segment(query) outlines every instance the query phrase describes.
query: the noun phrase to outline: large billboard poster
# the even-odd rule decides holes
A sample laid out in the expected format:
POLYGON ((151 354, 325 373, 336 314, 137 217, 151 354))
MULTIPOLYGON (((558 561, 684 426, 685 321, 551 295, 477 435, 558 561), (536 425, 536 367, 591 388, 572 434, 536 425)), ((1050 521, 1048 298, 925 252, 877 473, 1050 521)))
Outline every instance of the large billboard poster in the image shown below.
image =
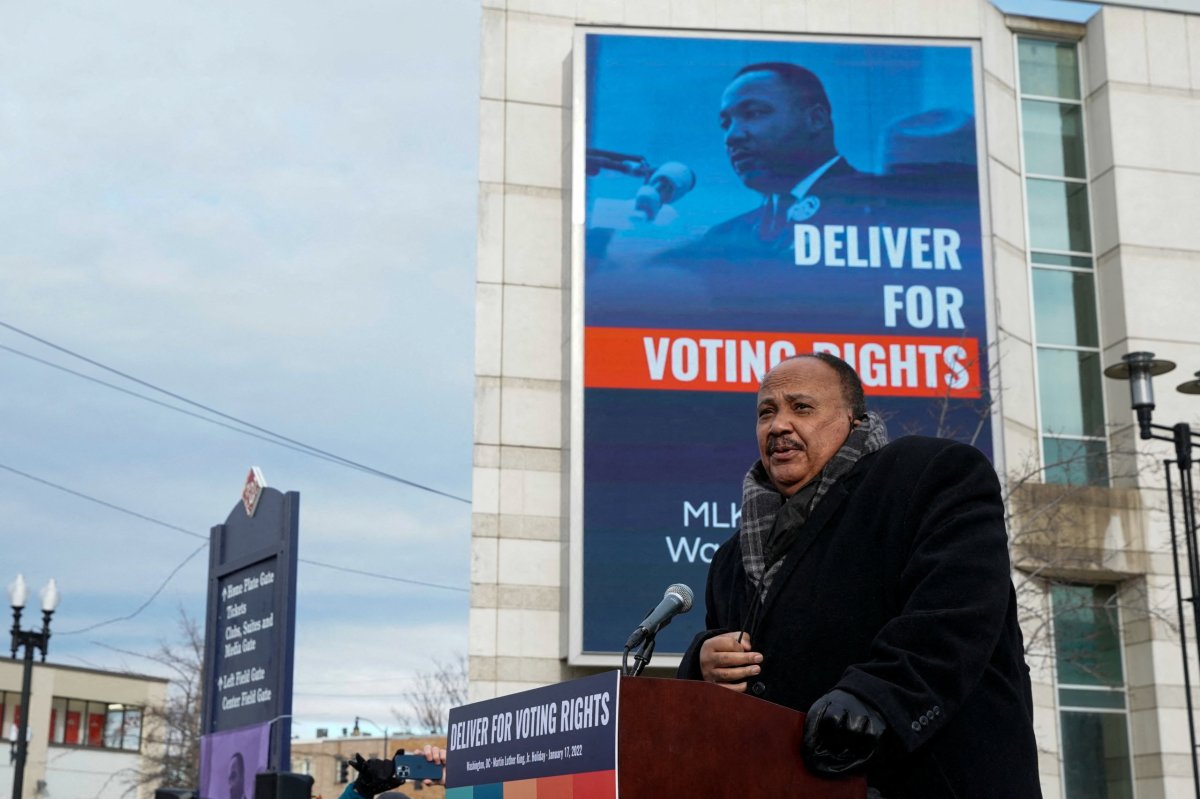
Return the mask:
POLYGON ((681 652, 703 622, 702 593, 711 554, 738 526, 742 477, 755 460, 755 393, 763 372, 785 356, 818 350, 836 353, 859 369, 871 408, 884 415, 891 435, 936 434, 967 440, 992 455, 976 106, 978 55, 970 44, 598 34, 583 35, 585 57, 577 83, 583 183, 583 263, 575 287, 582 302, 582 364, 577 366, 575 400, 583 415, 574 472, 583 511, 575 526, 573 658, 618 651, 631 630, 671 582, 686 582, 697 591, 697 610, 676 620, 658 639, 658 652, 681 652))

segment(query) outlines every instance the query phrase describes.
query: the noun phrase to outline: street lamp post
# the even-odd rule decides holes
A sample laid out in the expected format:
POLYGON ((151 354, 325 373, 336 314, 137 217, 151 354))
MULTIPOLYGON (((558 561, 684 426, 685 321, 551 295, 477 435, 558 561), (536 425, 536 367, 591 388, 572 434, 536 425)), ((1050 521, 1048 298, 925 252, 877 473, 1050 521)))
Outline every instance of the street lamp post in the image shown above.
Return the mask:
POLYGON ((28 590, 22 574, 18 574, 15 580, 9 587, 10 604, 13 611, 13 625, 11 633, 11 655, 15 659, 19 648, 24 646, 24 664, 20 704, 21 715, 16 744, 16 757, 12 798, 21 799, 27 752, 30 698, 34 650, 41 650, 41 661, 45 661, 50 635, 49 622, 57 606, 59 595, 54 579, 50 580, 41 592, 43 618, 41 631, 20 629, 20 620, 28 595, 28 590))
POLYGON ((374 726, 383 733, 383 759, 387 760, 390 756, 388 749, 389 733, 387 727, 381 727, 373 721, 365 717, 356 716, 352 734, 356 736, 360 734, 360 721, 366 722, 374 726))
MULTIPOLYGON (((1197 545, 1197 517, 1192 474, 1193 456, 1192 451, 1198 435, 1186 421, 1169 426, 1152 423, 1152 414, 1155 407, 1152 378, 1175 369, 1174 362, 1156 359, 1153 353, 1143 351, 1124 354, 1122 362, 1110 366, 1103 371, 1108 378, 1130 381, 1131 408, 1137 417, 1140 439, 1147 440, 1154 439, 1173 442, 1176 457, 1164 460, 1168 515, 1181 646, 1186 704, 1189 728, 1190 751, 1195 795, 1200 799, 1200 764, 1197 759, 1196 721, 1192 698, 1189 655, 1189 643, 1185 625, 1185 603, 1190 603, 1196 632, 1200 635, 1200 549, 1197 545), (1184 540, 1190 596, 1185 597, 1179 562, 1178 532, 1184 540), (1177 516, 1171 471, 1173 465, 1179 478, 1179 507, 1177 516)), ((1197 378, 1179 385, 1176 390, 1186 394, 1200 394, 1200 372, 1196 372, 1197 378)))

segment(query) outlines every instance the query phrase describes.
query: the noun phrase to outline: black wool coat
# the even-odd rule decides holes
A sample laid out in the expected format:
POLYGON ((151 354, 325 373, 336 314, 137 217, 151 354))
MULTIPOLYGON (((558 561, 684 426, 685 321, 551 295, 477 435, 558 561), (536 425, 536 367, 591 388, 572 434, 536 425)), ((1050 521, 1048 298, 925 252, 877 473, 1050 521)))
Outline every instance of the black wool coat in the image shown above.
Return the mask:
MULTIPOLYGON (((850 692, 877 708, 889 727, 884 746, 868 769, 868 780, 889 798, 1034 799, 1040 797, 1030 684, 1018 622, 1000 488, 993 466, 973 447, 941 439, 906 436, 865 457, 818 503, 773 581, 765 602, 748 630, 754 650, 763 654, 762 672, 747 683, 749 694, 802 711, 835 686, 850 692)), ((700 679, 699 650, 704 639, 745 626, 754 597, 742 564, 739 533, 715 552, 706 587, 706 631, 697 636, 680 664, 680 677, 700 679)))

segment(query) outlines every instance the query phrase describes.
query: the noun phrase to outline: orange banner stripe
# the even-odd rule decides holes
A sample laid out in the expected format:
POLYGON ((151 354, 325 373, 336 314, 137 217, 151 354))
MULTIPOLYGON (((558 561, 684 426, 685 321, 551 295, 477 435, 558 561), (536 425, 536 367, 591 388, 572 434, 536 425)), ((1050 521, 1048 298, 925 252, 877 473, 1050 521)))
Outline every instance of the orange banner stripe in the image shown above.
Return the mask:
POLYGON ((978 343, 974 338, 880 335, 653 329, 590 327, 585 329, 584 385, 588 388, 604 388, 699 391, 755 392, 764 372, 783 358, 807 352, 828 351, 848 361, 859 372, 868 396, 980 398, 981 392, 978 343))

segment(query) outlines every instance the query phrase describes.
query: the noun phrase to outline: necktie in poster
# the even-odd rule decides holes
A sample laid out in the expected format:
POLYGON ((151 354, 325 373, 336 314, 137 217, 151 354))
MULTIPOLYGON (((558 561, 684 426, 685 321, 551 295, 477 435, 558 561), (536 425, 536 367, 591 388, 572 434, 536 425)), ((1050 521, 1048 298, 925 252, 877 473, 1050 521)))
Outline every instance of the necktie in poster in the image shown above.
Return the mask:
MULTIPOLYGON (((688 583, 700 596, 712 553, 738 529, 741 479, 755 460, 755 394, 763 373, 784 357, 812 351, 831 351, 857 368, 871 408, 885 418, 892 438, 915 433, 957 438, 992 454, 986 282, 982 248, 977 107, 977 52, 966 43, 704 38, 596 33, 586 36, 583 106, 585 238, 581 290, 583 303, 582 587, 582 653, 619 652, 625 637, 670 582, 688 583)), ((704 621, 700 609, 678 619, 659 636, 658 652, 681 652, 704 621)))

